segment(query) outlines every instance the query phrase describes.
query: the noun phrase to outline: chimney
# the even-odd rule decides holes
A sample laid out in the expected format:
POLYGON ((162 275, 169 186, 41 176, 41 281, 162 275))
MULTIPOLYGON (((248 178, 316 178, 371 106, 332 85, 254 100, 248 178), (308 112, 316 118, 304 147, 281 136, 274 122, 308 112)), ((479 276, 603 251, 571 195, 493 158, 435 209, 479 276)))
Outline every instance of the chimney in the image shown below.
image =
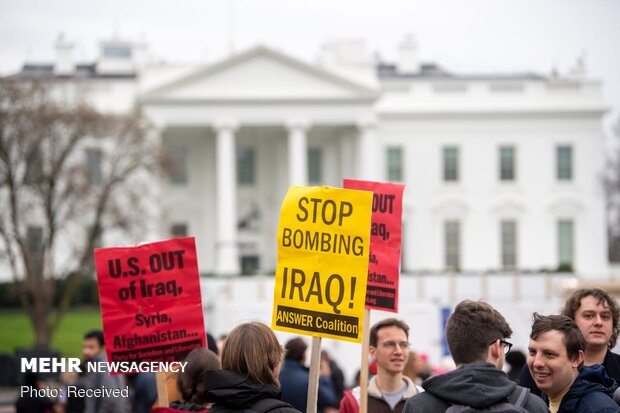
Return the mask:
POLYGON ((60 34, 57 38, 55 45, 55 51, 54 74, 58 76, 70 76, 74 74, 75 70, 75 63, 73 59, 73 44, 64 39, 64 35, 60 34))
POLYGON ((402 74, 419 72, 420 68, 420 65, 418 57, 417 43, 413 34, 408 34, 399 45, 397 67, 398 73, 402 74))
POLYGON ((582 79, 586 77, 587 73, 587 55, 586 51, 582 51, 582 52, 576 59, 574 64, 571 68, 569 72, 569 77, 576 79, 582 79))

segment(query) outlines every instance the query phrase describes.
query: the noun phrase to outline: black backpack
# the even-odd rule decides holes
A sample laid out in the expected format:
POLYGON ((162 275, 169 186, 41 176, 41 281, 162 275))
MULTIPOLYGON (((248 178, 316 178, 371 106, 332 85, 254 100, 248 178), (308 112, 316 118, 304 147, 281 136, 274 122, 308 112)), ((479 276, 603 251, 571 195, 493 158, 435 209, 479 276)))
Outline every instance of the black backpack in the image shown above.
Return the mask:
MULTIPOLYGON (((527 397, 529 394, 529 388, 517 387, 519 391, 514 402, 512 400, 508 401, 508 400, 500 402, 486 408, 478 409, 470 406, 454 404, 444 411, 446 413, 483 413, 481 412, 490 413, 528 413, 528 411, 523 407, 527 401, 527 397)), ((514 398, 515 396, 510 397, 514 398)))

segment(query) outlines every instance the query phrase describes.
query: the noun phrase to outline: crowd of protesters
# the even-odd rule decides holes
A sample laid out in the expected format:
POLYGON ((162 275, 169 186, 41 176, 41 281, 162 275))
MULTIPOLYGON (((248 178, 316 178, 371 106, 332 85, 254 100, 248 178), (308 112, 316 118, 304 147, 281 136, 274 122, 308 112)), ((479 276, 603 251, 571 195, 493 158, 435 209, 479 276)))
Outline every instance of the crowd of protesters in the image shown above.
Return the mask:
MULTIPOLYGON (((620 332, 620 312, 617 302, 606 292, 597 288, 576 290, 568 299, 559 315, 533 314, 531 332, 526 354, 512 350, 512 329, 502 314, 486 302, 465 300, 458 304, 448 319, 445 334, 454 365, 449 371, 431 368, 427 355, 413 352, 409 337, 409 327, 405 321, 395 318, 384 319, 372 326, 369 335, 370 378, 367 384, 367 409, 368 413, 502 412, 601 413, 620 412, 620 407, 614 399, 620 378, 620 355, 612 352, 620 332)), ((124 379, 131 390, 129 398, 97 398, 53 400, 20 398, 16 404, 16 412, 114 413, 135 412, 171 413, 188 411, 217 413, 236 412, 262 412, 283 413, 306 412, 309 377, 306 341, 300 337, 292 338, 282 345, 268 326, 258 321, 238 325, 228 334, 215 339, 209 335, 209 349, 198 348, 189 353, 185 370, 172 379, 176 384, 176 394, 170 406, 152 408, 157 398, 157 389, 152 375, 142 373, 124 379)), ((316 413, 359 413, 362 394, 358 375, 353 383, 346 383, 340 365, 325 352, 321 353, 316 413)), ((105 385, 114 388, 123 387, 122 376, 108 376, 105 372, 65 378, 80 387, 89 388, 105 385)), ((84 360, 105 360, 105 348, 101 331, 93 331, 84 336, 84 360)), ((34 387, 45 385, 35 374, 26 378, 34 387)))

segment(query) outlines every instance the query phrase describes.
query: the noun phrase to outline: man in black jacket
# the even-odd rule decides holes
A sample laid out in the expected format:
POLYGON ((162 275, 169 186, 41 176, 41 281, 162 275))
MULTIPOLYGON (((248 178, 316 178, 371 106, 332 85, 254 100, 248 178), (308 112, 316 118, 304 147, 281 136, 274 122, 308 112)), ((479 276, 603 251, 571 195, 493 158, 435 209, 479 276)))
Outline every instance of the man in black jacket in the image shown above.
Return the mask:
MULTIPOLYGON (((604 290, 596 288, 578 289, 567 299, 561 314, 574 320, 584 336, 586 343, 584 365, 589 366, 601 363, 609 376, 620 383, 620 355, 610 351, 616 344, 620 328, 620 310, 615 300, 604 290)), ((530 388, 531 392, 538 395, 543 394, 536 385, 527 367, 523 367, 519 380, 519 385, 530 388)))
POLYGON ((530 394, 527 390, 518 386, 501 370, 507 353, 512 345, 507 340, 512 334, 512 330, 502 315, 489 304, 479 301, 464 300, 457 305, 446 326, 446 337, 450 351, 458 369, 454 371, 427 379, 422 385, 425 392, 411 398, 406 402, 403 413, 434 413, 445 412, 451 405, 461 405, 470 406, 476 409, 484 409, 503 403, 518 405, 532 413, 549 413, 542 399, 530 394))
POLYGON ((550 411, 554 413, 615 413, 620 412, 620 407, 613 401, 612 396, 617 387, 615 381, 607 376, 603 367, 599 364, 583 368, 584 352, 586 342, 580 329, 573 320, 566 316, 558 315, 542 316, 534 313, 534 321, 529 341, 527 365, 539 389, 544 392, 549 404, 550 411))

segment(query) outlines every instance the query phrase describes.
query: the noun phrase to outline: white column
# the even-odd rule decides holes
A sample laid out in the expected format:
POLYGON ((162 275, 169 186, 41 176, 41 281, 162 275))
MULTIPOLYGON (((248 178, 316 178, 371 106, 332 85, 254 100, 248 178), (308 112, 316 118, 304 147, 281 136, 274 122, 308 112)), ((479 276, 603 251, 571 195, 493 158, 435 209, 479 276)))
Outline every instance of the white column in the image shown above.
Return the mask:
POLYGON ((306 132, 308 128, 308 123, 303 121, 296 120, 287 123, 289 133, 288 138, 288 159, 289 181, 289 185, 307 185, 308 178, 307 153, 307 139, 306 132))
POLYGON ((216 140, 216 183, 217 198, 216 223, 216 246, 215 272, 219 275, 226 275, 239 274, 240 270, 237 239, 237 217, 236 194, 237 190, 235 132, 237 126, 233 121, 218 122, 215 126, 217 135, 216 140))
POLYGON ((379 148, 377 143, 376 122, 374 119, 365 119, 358 122, 359 135, 358 136, 358 151, 357 174, 358 178, 361 179, 375 181, 379 180, 378 172, 379 170, 378 165, 382 160, 381 156, 384 154, 378 152, 379 148))

